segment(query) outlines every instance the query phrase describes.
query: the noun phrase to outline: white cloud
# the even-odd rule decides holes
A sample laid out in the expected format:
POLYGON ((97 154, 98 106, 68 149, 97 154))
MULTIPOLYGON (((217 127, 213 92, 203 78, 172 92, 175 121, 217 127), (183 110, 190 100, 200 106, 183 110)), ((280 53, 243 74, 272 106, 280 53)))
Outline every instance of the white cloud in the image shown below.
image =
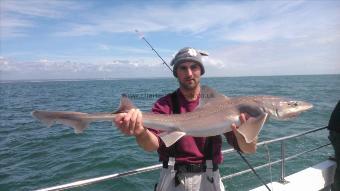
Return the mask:
POLYGON ((25 19, 21 19, 14 17, 10 17, 6 18, 1 18, 0 26, 1 28, 1 37, 13 37, 26 36, 27 34, 21 29, 28 28, 32 28, 34 25, 32 21, 25 19))
POLYGON ((6 58, 2 57, 0 57, 0 72, 12 71, 16 71, 19 69, 16 67, 10 66, 8 60, 6 58))
POLYGON ((81 4, 71 1, 3 1, 2 4, 5 20, 11 20, 11 22, 5 22, 5 26, 10 31, 14 31, 28 27, 32 27, 33 24, 37 24, 34 19, 35 17, 47 18, 56 20, 73 14, 76 10, 79 20, 68 19, 67 23, 63 23, 55 33, 55 35, 70 36, 99 35, 103 33, 119 33, 126 32, 133 33, 135 28, 145 32, 181 32, 199 35, 206 32, 210 34, 210 38, 214 38, 247 42, 252 41, 276 39, 277 38, 297 38, 304 37, 314 34, 325 34, 330 29, 338 29, 340 24, 340 4, 334 1, 314 1, 310 2, 300 1, 272 1, 250 2, 233 3, 200 1, 190 1, 177 5, 167 2, 161 4, 157 3, 146 3, 142 6, 134 7, 130 5, 112 6, 108 6, 99 10, 93 9, 93 6, 81 4), (8 23, 17 23, 10 26, 8 23))
POLYGON ((142 10, 140 7, 130 7, 124 6, 118 7, 114 7, 114 10, 107 10, 100 14, 85 14, 82 16, 87 17, 87 23, 76 23, 69 25, 68 30, 59 31, 55 34, 59 35, 72 36, 93 35, 97 35, 101 33, 111 33, 134 32, 134 29, 139 29, 144 32, 168 31, 171 32, 187 32, 195 34, 198 33, 203 32, 216 25, 232 23, 234 21, 244 17, 243 13, 233 9, 234 6, 223 4, 213 3, 207 4, 204 2, 184 2, 181 6, 177 6, 153 4, 146 5, 142 10), (228 12, 228 15, 223 13, 228 12))
POLYGON ((102 50, 106 51, 111 50, 112 50, 112 46, 107 44, 98 44, 99 49, 102 50))
POLYGON ((64 61, 54 61, 46 59, 42 59, 37 61, 27 62, 23 62, 11 60, 5 58, 0 60, 0 76, 1 80, 14 80, 37 79, 80 79, 109 78, 144 77, 167 76, 171 76, 171 74, 161 65, 154 62, 153 63, 148 60, 120 60, 102 61, 98 60, 97 62, 90 63, 86 62, 64 61))
MULTIPOLYGON (((337 52, 340 50, 339 39, 337 41, 329 42, 326 44, 322 41, 302 38, 304 39, 293 41, 289 40, 283 41, 258 42, 243 44, 231 45, 215 52, 211 56, 220 60, 221 60, 225 69, 223 74, 229 76, 242 76, 265 75, 269 75, 316 74, 339 73, 340 69, 340 56, 337 52)), ((219 73, 217 70, 215 74, 219 73)))
POLYGON ((0 72, 17 72, 19 73, 40 72, 64 73, 83 72, 111 72, 121 68, 129 69, 134 68, 144 68, 146 69, 161 66, 153 59, 148 58, 131 60, 111 59, 98 59, 95 61, 91 62, 63 60, 56 60, 42 59, 35 61, 26 62, 13 60, 1 57, 0 60, 0 72))
POLYGON ((207 58, 203 57, 202 60, 206 68, 207 67, 214 67, 220 69, 226 68, 224 67, 226 66, 225 63, 223 61, 223 60, 218 59, 210 57, 207 58))
MULTIPOLYGON (((115 46, 108 44, 102 43, 97 45, 100 50, 122 52, 120 53, 137 54, 148 54, 152 53, 149 49, 143 48, 138 48, 127 46, 115 46)), ((163 50, 161 51, 165 51, 167 50, 163 50)))
POLYGON ((3 0, 1 3, 2 9, 5 13, 3 14, 9 14, 13 13, 22 15, 27 16, 42 17, 55 18, 59 18, 63 16, 64 15, 61 9, 63 9, 74 6, 75 4, 67 1, 63 1, 51 0, 47 1, 37 0, 24 1, 12 0, 3 0))
POLYGON ((0 8, 1 20, 0 24, 1 32, 1 38, 16 37, 21 36, 25 36, 29 35, 27 29, 35 27, 40 24, 36 19, 51 19, 55 20, 63 18, 70 13, 84 8, 86 3, 81 4, 74 2, 70 1, 66 1, 50 0, 49 1, 37 0, 21 1, 17 0, 2 0, 0 3, 0 8))
POLYGON ((184 2, 180 5, 175 6, 170 3, 164 4, 145 4, 143 7, 121 6, 101 10, 101 14, 97 14, 96 12, 82 15, 86 19, 86 23, 72 23, 55 33, 56 35, 69 36, 98 35, 105 33, 132 33, 135 29, 139 29, 144 32, 173 32, 187 34, 194 36, 204 36, 201 38, 210 38, 207 40, 232 41, 246 43, 260 41, 267 41, 281 39, 318 38, 323 38, 326 36, 338 36, 340 25, 340 4, 332 1, 325 2, 317 1, 310 2, 300 1, 274 1, 248 2, 234 3, 194 1, 190 2, 184 2))

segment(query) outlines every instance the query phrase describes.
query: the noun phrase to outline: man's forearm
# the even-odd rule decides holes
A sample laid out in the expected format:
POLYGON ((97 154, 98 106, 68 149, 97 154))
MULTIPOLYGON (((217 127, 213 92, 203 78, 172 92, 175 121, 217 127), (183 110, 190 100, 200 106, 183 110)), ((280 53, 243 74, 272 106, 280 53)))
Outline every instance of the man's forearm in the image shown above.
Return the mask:
POLYGON ((158 138, 152 133, 147 129, 145 129, 145 131, 139 135, 136 136, 136 140, 139 146, 145 150, 146 151, 154 151, 158 149, 159 147, 158 138))

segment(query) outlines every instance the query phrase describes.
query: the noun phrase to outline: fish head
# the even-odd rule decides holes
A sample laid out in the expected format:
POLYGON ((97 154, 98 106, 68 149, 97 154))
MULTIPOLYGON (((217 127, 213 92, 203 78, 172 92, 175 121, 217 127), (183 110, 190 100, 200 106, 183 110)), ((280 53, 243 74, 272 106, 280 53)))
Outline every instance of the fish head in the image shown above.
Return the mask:
POLYGON ((266 109, 265 109, 267 113, 268 113, 274 118, 278 120, 287 120, 296 117, 302 112, 306 111, 312 108, 313 106, 312 104, 304 101, 291 100, 287 99, 277 98, 275 99, 270 99, 270 102, 269 100, 264 104, 266 109))

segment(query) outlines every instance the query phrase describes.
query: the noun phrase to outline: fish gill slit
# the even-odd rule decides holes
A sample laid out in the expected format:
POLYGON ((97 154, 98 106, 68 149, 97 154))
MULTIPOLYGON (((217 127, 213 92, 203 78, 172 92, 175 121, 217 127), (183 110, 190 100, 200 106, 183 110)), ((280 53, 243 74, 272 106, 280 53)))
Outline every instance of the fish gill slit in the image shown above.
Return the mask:
POLYGON ((276 116, 279 117, 278 109, 276 107, 275 112, 276 116))

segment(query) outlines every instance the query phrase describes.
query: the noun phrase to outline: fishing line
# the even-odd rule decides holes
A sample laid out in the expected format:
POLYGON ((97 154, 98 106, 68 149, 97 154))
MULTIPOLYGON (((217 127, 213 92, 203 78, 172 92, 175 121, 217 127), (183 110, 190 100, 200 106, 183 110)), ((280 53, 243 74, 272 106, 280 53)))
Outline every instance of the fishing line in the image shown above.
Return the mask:
POLYGON ((271 187, 273 191, 274 191, 273 187, 273 183, 272 170, 272 166, 271 162, 270 151, 267 143, 265 141, 264 145, 266 149, 267 158, 269 163, 269 170, 271 182, 271 187))
MULTIPOLYGON (((170 67, 166 62, 153 47, 146 39, 143 34, 136 29, 135 28, 135 32, 139 35, 139 37, 145 41, 148 45, 156 54, 163 62, 163 64, 167 66, 167 67, 172 73, 173 71, 170 67)), ((255 170, 247 160, 242 154, 240 151, 237 151, 241 157, 246 163, 256 176, 266 188, 270 191, 271 191, 270 189, 258 174, 257 174, 255 170)))
POLYGON ((153 47, 146 39, 143 34, 136 29, 135 28, 135 32, 139 35, 139 37, 145 41, 149 46, 156 54, 163 62, 163 64, 167 66, 168 69, 172 72, 173 72, 171 68, 166 62, 153 47))
POLYGON ((263 180, 257 173, 250 163, 248 161, 243 155, 240 151, 237 151, 238 153, 241 157, 246 163, 248 166, 256 176, 266 188, 270 191, 271 191, 271 190, 263 180))

